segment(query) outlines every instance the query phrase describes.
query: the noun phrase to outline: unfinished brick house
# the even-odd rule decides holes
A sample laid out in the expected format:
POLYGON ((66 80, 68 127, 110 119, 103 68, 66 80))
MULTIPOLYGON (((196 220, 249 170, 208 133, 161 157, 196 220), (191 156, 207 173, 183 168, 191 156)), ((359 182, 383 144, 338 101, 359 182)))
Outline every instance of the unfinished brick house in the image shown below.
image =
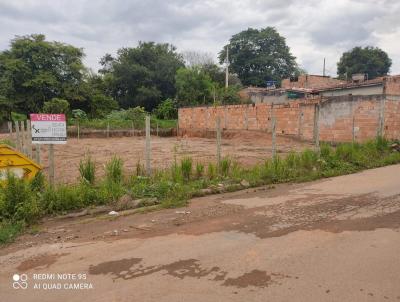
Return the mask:
MULTIPOLYGON (((317 124, 319 128, 319 140, 332 142, 347 141, 364 141, 382 135, 391 139, 400 139, 400 76, 389 76, 367 81, 345 82, 326 77, 312 76, 303 76, 295 81, 283 80, 281 89, 270 90, 264 99, 252 104, 183 108, 179 108, 179 128, 181 134, 215 129, 217 115, 220 117, 223 129, 236 130, 248 130, 271 131, 271 119, 275 116, 277 134, 291 136, 305 140, 313 140, 317 124), (315 114, 317 106, 320 114, 315 114)), ((258 91, 250 87, 248 91, 258 91)))

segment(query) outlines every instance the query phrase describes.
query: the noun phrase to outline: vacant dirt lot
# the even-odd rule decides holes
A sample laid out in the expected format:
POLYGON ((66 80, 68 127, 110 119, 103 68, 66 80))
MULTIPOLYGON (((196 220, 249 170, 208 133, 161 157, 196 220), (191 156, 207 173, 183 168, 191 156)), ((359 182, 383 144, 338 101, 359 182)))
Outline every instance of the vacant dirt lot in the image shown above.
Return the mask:
MULTIPOLYGON (((145 141, 144 137, 120 137, 116 138, 91 138, 78 140, 74 138, 68 140, 67 145, 59 145, 55 147, 56 167, 56 180, 61 183, 65 182, 70 183, 76 181, 79 175, 78 168, 79 163, 86 153, 90 154, 96 162, 98 175, 102 176, 104 164, 114 155, 120 156, 123 160, 125 169, 128 173, 134 171, 138 163, 144 164, 145 154, 144 155, 145 141)), ((207 163, 211 161, 215 162, 216 152, 216 140, 207 138, 179 137, 157 137, 153 136, 151 142, 152 151, 151 156, 153 168, 167 168, 177 159, 187 156, 191 157, 197 162, 207 163)), ((252 165, 271 156, 271 134, 248 131, 225 133, 226 137, 222 139, 222 156, 228 156, 244 165, 252 165)), ((301 142, 285 137, 277 137, 277 147, 279 153, 287 153, 291 151, 297 151, 312 147, 310 143, 301 142)), ((48 168, 47 153, 47 146, 42 146, 42 162, 46 173, 48 168)))

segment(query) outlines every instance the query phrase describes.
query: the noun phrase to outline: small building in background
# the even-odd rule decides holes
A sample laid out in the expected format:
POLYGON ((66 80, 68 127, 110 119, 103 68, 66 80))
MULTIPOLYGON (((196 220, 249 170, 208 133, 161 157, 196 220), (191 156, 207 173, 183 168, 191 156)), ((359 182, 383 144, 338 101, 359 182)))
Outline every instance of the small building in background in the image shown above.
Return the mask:
POLYGON ((358 96, 381 95, 387 93, 386 89, 387 83, 391 83, 390 86, 399 85, 400 76, 390 76, 380 77, 370 80, 363 74, 355 74, 350 81, 345 81, 331 78, 327 76, 311 75, 301 75, 296 78, 284 79, 281 84, 281 88, 274 88, 268 87, 264 88, 256 87, 248 87, 241 90, 239 94, 242 100, 249 100, 253 103, 269 103, 280 104, 289 102, 298 99, 303 99, 319 97, 330 97, 350 95, 358 96))

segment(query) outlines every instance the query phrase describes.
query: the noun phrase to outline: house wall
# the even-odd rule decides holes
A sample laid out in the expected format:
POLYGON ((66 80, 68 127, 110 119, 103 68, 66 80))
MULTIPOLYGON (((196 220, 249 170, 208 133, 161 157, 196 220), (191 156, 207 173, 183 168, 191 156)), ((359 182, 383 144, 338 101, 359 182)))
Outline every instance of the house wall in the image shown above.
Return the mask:
POLYGON ((321 88, 328 87, 336 85, 339 85, 344 83, 343 81, 331 78, 327 76, 309 75, 300 75, 297 81, 290 81, 290 79, 286 79, 282 80, 281 86, 285 89, 298 88, 321 88))
POLYGON ((352 95, 376 95, 383 94, 383 84, 379 85, 373 86, 364 86, 349 88, 342 88, 335 90, 334 90, 323 91, 319 94, 325 97, 335 96, 352 95))
MULTIPOLYGON (((221 117, 221 125, 223 129, 236 130, 253 130, 270 132, 272 117, 276 117, 276 133, 280 135, 286 135, 306 140, 312 140, 314 135, 315 101, 302 99, 283 104, 267 104, 263 103, 246 105, 233 105, 213 107, 206 107, 184 108, 179 109, 179 130, 181 134, 199 133, 199 130, 215 130, 217 116, 221 117)), ((374 96, 354 96, 348 95, 328 98, 320 103, 319 126, 320 140, 336 142, 351 141, 353 136, 353 124, 354 126, 354 134, 356 141, 364 141, 375 137, 381 132, 386 138, 395 139, 400 139, 400 100, 393 97, 386 97, 382 95, 374 96)))

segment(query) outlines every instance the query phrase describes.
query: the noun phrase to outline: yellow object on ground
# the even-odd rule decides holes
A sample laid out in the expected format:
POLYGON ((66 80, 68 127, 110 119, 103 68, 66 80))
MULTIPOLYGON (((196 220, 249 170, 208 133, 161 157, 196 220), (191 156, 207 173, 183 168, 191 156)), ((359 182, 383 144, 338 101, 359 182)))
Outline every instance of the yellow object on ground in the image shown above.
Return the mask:
POLYGON ((20 178, 30 179, 34 177, 42 168, 40 165, 30 159, 20 152, 8 145, 0 144, 0 181, 5 179, 7 171, 11 172, 15 175, 20 178))

